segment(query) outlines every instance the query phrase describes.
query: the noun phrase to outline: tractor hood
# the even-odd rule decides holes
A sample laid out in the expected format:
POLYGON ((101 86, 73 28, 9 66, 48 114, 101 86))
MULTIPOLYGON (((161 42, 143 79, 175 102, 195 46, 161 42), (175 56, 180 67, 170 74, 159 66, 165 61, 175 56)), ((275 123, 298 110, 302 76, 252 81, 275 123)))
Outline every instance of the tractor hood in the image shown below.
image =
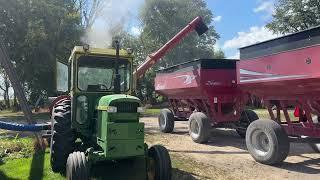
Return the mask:
POLYGON ((99 108, 103 108, 104 106, 108 106, 112 104, 112 103, 119 102, 129 102, 138 103, 140 106, 141 102, 140 99, 136 97, 128 95, 120 94, 116 94, 112 95, 107 95, 100 98, 98 102, 98 109, 100 110, 104 110, 99 108))

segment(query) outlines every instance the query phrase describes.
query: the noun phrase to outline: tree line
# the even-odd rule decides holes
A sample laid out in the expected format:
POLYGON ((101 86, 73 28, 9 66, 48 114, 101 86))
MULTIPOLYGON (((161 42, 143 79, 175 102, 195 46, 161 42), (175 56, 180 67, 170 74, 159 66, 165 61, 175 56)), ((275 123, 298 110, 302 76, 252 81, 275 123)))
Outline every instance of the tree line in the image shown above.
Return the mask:
MULTIPOLYGON (((76 45, 82 45, 81 38, 86 31, 94 26, 102 11, 103 5, 108 0, 0 0, 0 38, 4 41, 9 54, 23 86, 28 95, 31 104, 35 103, 40 95, 44 97, 55 95, 55 64, 56 60, 67 61, 71 50, 76 45)), ((140 80, 137 92, 139 97, 146 102, 154 103, 159 99, 154 92, 153 80, 156 69, 199 58, 224 58, 224 53, 214 46, 219 36, 214 27, 213 19, 214 15, 204 0, 146 0, 140 8, 138 18, 140 33, 134 35, 124 28, 112 33, 113 39, 119 39, 123 48, 129 47, 134 49, 135 65, 141 64, 148 55, 163 45, 176 33, 196 16, 202 16, 209 27, 209 32, 199 38, 195 33, 188 37, 176 48, 164 57, 162 61, 153 68, 140 80)), ((303 1, 299 0, 278 0, 273 18, 267 27, 277 33, 283 34, 302 30, 320 24, 320 6, 318 0, 303 1)), ((3 69, 0 72, 1 78, 0 87, 6 108, 12 104, 10 99, 15 99, 15 96, 11 97, 9 91, 10 83, 3 69)))

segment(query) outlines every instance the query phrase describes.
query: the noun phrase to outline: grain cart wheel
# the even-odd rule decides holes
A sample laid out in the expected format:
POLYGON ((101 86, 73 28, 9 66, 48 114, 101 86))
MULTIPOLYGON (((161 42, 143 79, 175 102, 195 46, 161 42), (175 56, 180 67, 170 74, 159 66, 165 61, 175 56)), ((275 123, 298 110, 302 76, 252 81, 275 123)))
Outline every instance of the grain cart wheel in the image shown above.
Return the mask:
POLYGON ((320 153, 320 144, 310 143, 309 142, 310 147, 317 153, 320 153))
POLYGON ((89 180, 89 169, 87 165, 87 161, 84 153, 82 152, 74 152, 70 154, 67 160, 66 171, 66 179, 69 180, 89 180))
POLYGON ((56 172, 64 173, 68 156, 68 155, 74 151, 75 145, 75 136, 73 131, 71 128, 71 101, 66 99, 61 101, 54 106, 52 113, 51 121, 52 125, 52 133, 50 145, 51 165, 53 171, 56 172))
POLYGON ((172 167, 171 164, 171 160, 167 149, 164 147, 160 145, 153 145, 155 146, 151 146, 148 151, 148 155, 150 159, 149 166, 150 164, 150 172, 148 172, 148 179, 151 180, 170 180, 171 178, 171 171, 172 167))
POLYGON ((160 112, 158 119, 160 130, 162 132, 167 133, 171 133, 173 131, 174 127, 174 116, 171 110, 169 109, 162 109, 160 112))
POLYGON ((270 165, 282 162, 287 156, 289 152, 289 148, 290 146, 289 142, 288 137, 281 125, 274 121, 270 120, 256 120, 250 124, 247 130, 246 135, 246 143, 248 150, 253 158, 258 162, 265 164, 269 164, 270 165))
MULTIPOLYGON (((320 153, 320 143, 309 143, 310 147, 317 153, 320 153)), ((320 123, 320 118, 318 116, 314 116, 313 118, 312 116, 313 123, 318 124, 320 123)))
POLYGON ((189 118, 189 133, 193 141, 197 143, 205 143, 209 140, 210 136, 210 132, 211 126, 208 118, 204 113, 200 112, 193 112, 189 118))
POLYGON ((260 118, 258 116, 254 111, 250 110, 245 110, 241 113, 240 122, 239 120, 238 128, 236 128, 236 130, 239 136, 243 138, 245 138, 246 132, 247 129, 250 124, 254 121, 260 118))

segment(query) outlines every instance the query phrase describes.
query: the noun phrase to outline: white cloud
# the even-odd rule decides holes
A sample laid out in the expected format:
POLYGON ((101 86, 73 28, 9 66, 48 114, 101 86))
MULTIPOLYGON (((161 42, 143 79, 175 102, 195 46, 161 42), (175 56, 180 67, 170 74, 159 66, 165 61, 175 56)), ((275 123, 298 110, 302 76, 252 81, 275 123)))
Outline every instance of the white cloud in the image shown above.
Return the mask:
POLYGON ((141 29, 139 27, 135 26, 134 26, 132 27, 131 27, 130 31, 132 35, 140 35, 141 33, 141 29))
POLYGON ((223 47, 224 50, 229 49, 234 49, 246 46, 253 44, 271 39, 277 37, 277 35, 272 32, 265 27, 264 26, 260 27, 255 26, 250 28, 249 32, 238 32, 237 36, 232 39, 228 40, 224 42, 223 47))
POLYGON ((260 1, 259 6, 253 9, 254 12, 257 13, 266 13, 268 17, 269 16, 270 16, 274 13, 275 9, 274 4, 274 0, 269 0, 265 1, 260 1))
POLYGON ((231 56, 227 57, 227 59, 240 59, 240 52, 237 52, 237 53, 231 56))
POLYGON ((213 18, 213 21, 216 22, 220 22, 222 20, 222 16, 217 16, 213 18))

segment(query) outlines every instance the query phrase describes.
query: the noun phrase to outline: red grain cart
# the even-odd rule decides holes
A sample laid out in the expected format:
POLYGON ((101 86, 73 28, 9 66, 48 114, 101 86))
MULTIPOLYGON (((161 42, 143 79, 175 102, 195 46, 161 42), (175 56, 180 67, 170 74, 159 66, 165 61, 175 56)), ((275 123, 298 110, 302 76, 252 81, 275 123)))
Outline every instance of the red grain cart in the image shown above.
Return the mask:
POLYGON ((155 80, 155 90, 160 94, 167 97, 172 109, 162 109, 159 118, 159 125, 162 132, 168 133, 173 131, 174 127, 174 121, 179 120, 189 120, 189 130, 192 140, 198 143, 206 143, 210 137, 210 131, 211 127, 227 127, 236 129, 240 136, 244 137, 247 128, 251 121, 258 119, 257 115, 252 111, 249 110, 243 111, 244 104, 247 100, 247 96, 237 87, 237 76, 236 66, 237 60, 213 59, 201 59, 181 64, 158 71, 155 80))
POLYGON ((318 153, 320 149, 320 130, 319 118, 320 109, 320 27, 316 27, 308 30, 249 46, 240 49, 240 60, 237 64, 237 80, 239 88, 244 92, 254 95, 262 99, 269 112, 270 120, 259 120, 252 123, 247 130, 246 142, 248 150, 257 161, 268 164, 272 164, 283 161, 287 157, 289 150, 289 142, 293 137, 297 138, 304 137, 304 142, 308 142, 318 153), (290 118, 288 110, 291 107, 296 107, 294 115, 298 118, 290 118))
POLYGON ((315 150, 320 151, 320 146, 316 144, 320 142, 320 126, 318 118, 320 113, 320 27, 312 29, 246 47, 240 49, 241 61, 231 60, 224 60, 202 59, 185 63, 158 71, 155 81, 155 88, 158 93, 168 97, 172 109, 162 109, 159 118, 159 124, 161 132, 172 132, 174 128, 174 121, 181 120, 189 120, 189 134, 195 142, 203 143, 208 141, 211 127, 224 127, 235 128, 241 137, 245 137, 248 150, 256 161, 266 164, 273 164, 281 162, 286 158, 289 152, 289 142, 294 139, 310 143, 315 150), (262 99, 270 114, 270 120, 258 120, 258 116, 252 110, 243 110, 248 100, 249 95, 254 95, 262 99), (290 118, 288 109, 296 106, 295 115, 297 116, 296 121, 290 118))

